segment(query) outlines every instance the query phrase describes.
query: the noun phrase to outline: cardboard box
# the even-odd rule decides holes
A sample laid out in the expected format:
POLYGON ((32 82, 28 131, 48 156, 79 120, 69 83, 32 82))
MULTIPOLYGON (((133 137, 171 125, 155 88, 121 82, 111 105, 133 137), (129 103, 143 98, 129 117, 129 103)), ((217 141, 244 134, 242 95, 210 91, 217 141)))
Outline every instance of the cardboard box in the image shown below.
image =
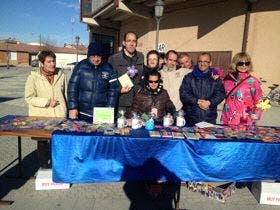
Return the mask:
POLYGON ((280 182, 272 181, 264 181, 260 182, 253 182, 251 187, 251 191, 254 196, 259 203, 261 204, 280 205, 280 182))
POLYGON ((217 182, 213 183, 207 182, 188 182, 187 187, 190 191, 197 192, 198 192, 205 196, 216 200, 224 203, 227 199, 235 190, 235 183, 233 182, 217 182))
POLYGON ((40 169, 37 174, 35 184, 35 189, 38 190, 44 190, 61 189, 68 189, 70 188, 70 184, 64 183, 56 183, 52 181, 52 169, 40 169))

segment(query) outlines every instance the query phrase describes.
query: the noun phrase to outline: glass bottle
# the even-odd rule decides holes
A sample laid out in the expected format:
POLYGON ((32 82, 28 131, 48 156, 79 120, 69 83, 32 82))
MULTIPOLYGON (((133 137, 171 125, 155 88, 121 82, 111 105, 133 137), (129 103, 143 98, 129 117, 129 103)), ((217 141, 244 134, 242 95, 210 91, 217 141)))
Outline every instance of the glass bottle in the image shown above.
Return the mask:
POLYGON ((118 117, 117 122, 117 128, 125 128, 127 125, 127 120, 125 116, 124 117, 125 111, 124 110, 120 110, 119 113, 120 116, 118 117))
POLYGON ((131 125, 132 129, 137 129, 141 127, 140 124, 139 116, 135 113, 133 113, 133 116, 131 121, 131 125))

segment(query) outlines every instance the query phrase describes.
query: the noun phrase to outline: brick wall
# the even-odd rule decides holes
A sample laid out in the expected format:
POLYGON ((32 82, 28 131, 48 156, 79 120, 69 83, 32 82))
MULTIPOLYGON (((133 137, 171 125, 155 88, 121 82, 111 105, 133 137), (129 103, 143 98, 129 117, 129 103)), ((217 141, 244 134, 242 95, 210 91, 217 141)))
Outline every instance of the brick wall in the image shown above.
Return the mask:
POLYGON ((17 61, 18 65, 28 66, 29 64, 29 54, 27 53, 22 53, 18 52, 17 55, 17 61))
POLYGON ((0 63, 7 63, 7 56, 6 52, 0 51, 0 63))

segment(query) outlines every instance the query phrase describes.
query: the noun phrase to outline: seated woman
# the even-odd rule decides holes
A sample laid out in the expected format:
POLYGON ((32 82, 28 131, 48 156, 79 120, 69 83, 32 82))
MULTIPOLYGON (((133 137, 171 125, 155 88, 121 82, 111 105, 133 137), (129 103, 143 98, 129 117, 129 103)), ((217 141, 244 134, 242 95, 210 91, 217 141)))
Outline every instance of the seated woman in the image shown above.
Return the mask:
POLYGON ((176 110, 174 105, 170 99, 169 95, 165 89, 163 89, 160 73, 156 70, 153 70, 149 72, 148 71, 147 76, 145 82, 145 86, 138 91, 135 96, 134 96, 132 105, 129 112, 129 116, 131 117, 132 113, 136 113, 140 115, 144 113, 149 113, 153 115, 154 116, 154 120, 160 122, 162 121, 164 116, 169 112, 169 113, 174 114, 176 110))

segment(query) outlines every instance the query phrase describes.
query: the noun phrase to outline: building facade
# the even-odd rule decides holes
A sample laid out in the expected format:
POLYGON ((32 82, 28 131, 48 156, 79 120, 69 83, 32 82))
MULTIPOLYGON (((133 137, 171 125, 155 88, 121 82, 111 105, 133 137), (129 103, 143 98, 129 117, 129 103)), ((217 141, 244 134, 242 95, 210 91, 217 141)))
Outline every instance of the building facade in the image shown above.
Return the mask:
MULTIPOLYGON (((226 70, 232 57, 238 52, 245 51, 251 55, 254 67, 254 75, 266 81, 263 85, 265 92, 272 83, 279 84, 280 78, 280 72, 278 69, 278 56, 280 52, 280 0, 189 0, 185 1, 181 0, 165 0, 164 12, 160 22, 159 39, 160 50, 166 52, 171 49, 181 52, 190 52, 195 62, 198 53, 204 51, 211 52, 213 59, 213 65, 226 70)), ((154 10, 155 0, 133 0, 129 1, 115 0, 91 1, 93 0, 81 0, 81 21, 88 25, 91 41, 95 39, 104 39, 106 44, 109 48, 108 52, 117 52, 121 47, 124 33, 128 31, 135 31, 139 36, 137 49, 145 54, 151 49, 155 49, 156 29, 156 22, 154 16, 154 10)))

